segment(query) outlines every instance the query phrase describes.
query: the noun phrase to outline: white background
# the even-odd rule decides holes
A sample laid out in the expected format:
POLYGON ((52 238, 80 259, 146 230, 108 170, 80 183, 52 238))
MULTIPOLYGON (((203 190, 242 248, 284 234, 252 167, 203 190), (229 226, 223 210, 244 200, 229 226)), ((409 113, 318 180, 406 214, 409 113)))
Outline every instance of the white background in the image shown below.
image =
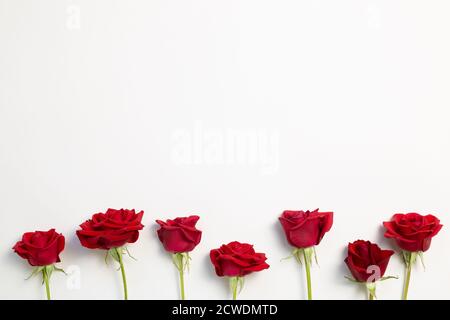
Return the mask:
MULTIPOLYGON (((248 277, 240 299, 305 299, 304 270, 292 260, 279 261, 291 253, 276 218, 285 209, 319 209, 335 211, 335 224, 317 249, 320 266, 313 269, 313 296, 318 299, 365 299, 364 290, 344 279, 349 273, 343 262, 347 242, 361 238, 378 242, 384 248, 396 246, 383 238, 382 222, 397 212, 433 213, 441 218, 444 227, 425 254, 426 271, 417 263, 412 275, 410 297, 418 299, 450 299, 449 245, 450 117, 450 1, 344 1, 296 0, 288 1, 236 0, 168 1, 56 0, 50 1, 0 0, 0 250, 1 298, 43 299, 44 290, 38 277, 25 281, 32 269, 10 249, 25 231, 55 228, 66 236, 67 246, 62 256, 62 268, 81 270, 81 289, 72 288, 63 274, 55 274, 51 280, 54 299, 122 299, 121 279, 113 264, 105 265, 103 252, 83 249, 74 235, 78 225, 93 214, 113 206, 145 210, 141 239, 129 248, 138 261, 126 260, 130 299, 178 299, 177 272, 155 236, 155 219, 195 214, 201 215, 198 227, 204 231, 203 240, 192 254, 191 272, 187 277, 187 298, 229 299, 226 281, 215 276, 208 257, 209 250, 233 239, 252 243, 269 257, 270 269, 248 277), (230 143, 228 130, 259 132, 259 138, 245 148, 262 152, 233 161, 240 148, 221 148, 217 141, 230 143), (180 146, 196 154, 195 160, 176 156, 180 146), (208 153, 212 143, 219 156, 208 153), (264 152, 265 140, 271 140, 270 147, 264 152)), ((398 255, 391 259, 387 274, 402 277, 379 284, 379 299, 397 299, 402 295, 403 265, 398 255)))

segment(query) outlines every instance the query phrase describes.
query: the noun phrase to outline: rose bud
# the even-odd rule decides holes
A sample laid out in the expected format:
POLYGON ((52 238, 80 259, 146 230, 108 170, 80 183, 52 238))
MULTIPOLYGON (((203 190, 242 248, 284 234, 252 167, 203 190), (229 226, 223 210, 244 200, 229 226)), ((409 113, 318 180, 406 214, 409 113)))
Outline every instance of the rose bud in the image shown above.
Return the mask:
POLYGON ((200 243, 202 232, 196 228, 196 224, 199 220, 199 216, 194 215, 187 217, 179 217, 172 220, 170 218, 166 221, 156 220, 156 223, 161 227, 157 230, 157 234, 166 251, 172 253, 172 259, 179 272, 180 280, 180 285, 181 299, 185 300, 184 279, 184 273, 186 268, 188 268, 190 259, 189 253, 200 243))
POLYGON ((221 277, 230 277, 230 283, 233 295, 233 299, 235 300, 237 296, 237 289, 243 285, 243 277, 251 273, 270 268, 266 261, 267 259, 264 253, 256 253, 252 245, 235 241, 217 248, 210 251, 210 259, 215 269, 216 274, 221 277))
POLYGON ((295 248, 291 256, 295 257, 298 262, 305 261, 305 267, 307 283, 308 300, 312 300, 311 274, 310 270, 312 262, 312 256, 315 255, 315 251, 314 247, 320 243, 326 232, 330 230, 333 224, 333 212, 319 212, 319 208, 313 211, 295 211, 287 210, 283 212, 279 219, 285 233, 288 242, 295 248))
POLYGON ((139 232, 144 227, 141 222, 144 212, 142 211, 136 214, 135 210, 122 209, 118 210, 113 209, 109 209, 104 213, 98 213, 93 215, 91 219, 86 221, 80 225, 81 229, 76 231, 78 237, 82 246, 92 249, 100 249, 107 250, 106 259, 110 256, 119 263, 122 276, 124 291, 124 299, 128 300, 128 294, 125 271, 123 261, 123 255, 129 253, 125 245, 129 243, 135 243, 139 237, 139 232))
POLYGON ((384 277, 385 272, 389 262, 390 258, 395 252, 391 250, 383 250, 376 244, 372 243, 369 241, 358 240, 348 244, 348 253, 345 262, 347 265, 356 282, 361 282, 365 284, 369 292, 369 299, 373 300, 375 296, 375 281, 381 281, 394 277, 384 277))
POLYGON ((43 283, 45 283, 47 296, 50 301, 50 290, 49 281, 53 271, 64 271, 61 269, 57 268, 54 264, 61 261, 59 256, 65 247, 65 239, 63 235, 56 232, 54 228, 47 231, 40 231, 23 233, 22 240, 17 242, 13 248, 14 251, 21 257, 27 260, 30 265, 36 267, 31 276, 30 277, 38 273, 42 272, 43 278, 43 283))
POLYGON ((333 212, 319 212, 319 208, 313 211, 284 211, 279 220, 284 230, 288 242, 293 246, 297 248, 305 248, 314 246, 319 244, 326 232, 327 232, 331 229, 333 222, 333 212))
POLYGON ((383 222, 384 227, 386 228, 385 237, 394 239, 399 247, 403 250, 403 257, 406 267, 405 271, 406 275, 402 297, 405 301, 407 298, 412 266, 415 262, 418 256, 423 260, 423 252, 427 251, 430 247, 432 238, 440 231, 443 226, 438 218, 432 215, 426 215, 424 216, 417 213, 408 213, 406 214, 395 214, 390 221, 383 222))
POLYGON ((174 253, 190 252, 198 245, 201 239, 202 232, 195 227, 198 220, 199 220, 199 216, 194 215, 187 217, 180 217, 173 220, 168 219, 166 222, 159 220, 156 221, 160 227, 157 231, 157 234, 166 251, 174 253))
MULTIPOLYGON (((384 276, 387 267, 391 256, 395 253, 391 250, 383 250, 376 244, 372 243, 369 241, 358 240, 348 244, 348 253, 345 262, 355 279, 360 282, 366 282, 374 273, 367 269, 372 266, 378 266, 380 278, 384 276)), ((378 280, 377 278, 369 282, 372 282, 378 280)))

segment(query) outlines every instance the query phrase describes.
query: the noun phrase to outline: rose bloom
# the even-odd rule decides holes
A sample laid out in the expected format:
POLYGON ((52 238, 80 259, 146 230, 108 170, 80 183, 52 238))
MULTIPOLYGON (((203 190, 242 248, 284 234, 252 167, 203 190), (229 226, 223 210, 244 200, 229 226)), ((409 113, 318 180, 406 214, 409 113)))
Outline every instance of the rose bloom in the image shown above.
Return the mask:
POLYGON ((427 251, 430 247, 432 238, 440 231, 443 225, 441 224, 439 219, 432 215, 423 216, 417 213, 408 213, 406 214, 396 214, 392 217, 391 221, 383 222, 383 224, 386 229, 384 236, 387 238, 393 238, 401 249, 412 252, 423 251, 427 251))
POLYGON ((47 231, 40 231, 23 233, 22 240, 17 242, 13 248, 14 251, 21 257, 27 260, 31 266, 42 266, 51 265, 57 262, 60 262, 59 254, 65 249, 65 239, 63 235, 56 232, 54 228, 47 231))
POLYGON ((166 251, 173 253, 191 252, 199 243, 201 239, 202 233, 200 230, 196 229, 196 224, 199 220, 199 216, 193 215, 188 217, 179 217, 172 220, 168 219, 167 221, 156 220, 160 227, 157 231, 157 234, 166 251))
MULTIPOLYGON (((348 244, 348 253, 345 262, 354 278, 360 282, 367 282, 368 278, 374 274, 372 268, 368 269, 370 267, 377 266, 380 271, 379 276, 383 277, 389 262, 390 258, 395 252, 391 250, 383 250, 376 244, 372 243, 369 241, 358 240, 348 244)), ((374 279, 375 281, 380 279, 374 279)))
POLYGON ((119 209, 121 210, 108 209, 106 213, 98 213, 93 215, 91 219, 80 225, 81 229, 76 232, 82 246, 92 249, 102 249, 107 250, 120 247, 128 243, 133 243, 137 241, 139 237, 139 230, 142 230, 144 226, 141 223, 144 212, 142 211, 136 214, 135 210, 119 209))
POLYGON ((215 268, 215 271, 218 276, 224 276, 233 277, 237 276, 241 277, 251 273, 270 268, 269 265, 265 262, 267 259, 264 253, 256 253, 252 245, 235 241, 228 244, 223 244, 220 248, 211 250, 210 253, 210 259, 215 268))
POLYGON ((331 229, 333 222, 333 212, 319 212, 319 208, 313 211, 284 211, 279 220, 282 226, 288 241, 291 245, 297 248, 305 248, 314 246, 320 243, 325 233, 331 229))

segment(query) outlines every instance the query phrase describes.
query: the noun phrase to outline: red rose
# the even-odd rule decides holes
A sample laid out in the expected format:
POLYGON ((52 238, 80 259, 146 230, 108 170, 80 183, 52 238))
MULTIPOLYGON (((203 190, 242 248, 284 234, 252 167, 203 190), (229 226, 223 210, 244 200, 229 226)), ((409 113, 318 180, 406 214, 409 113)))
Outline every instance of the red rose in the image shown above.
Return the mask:
POLYGON ((244 276, 253 272, 264 270, 269 268, 269 265, 265 262, 267 259, 264 253, 256 253, 252 245, 235 241, 226 245, 222 245, 219 249, 214 249, 210 251, 210 259, 215 268, 216 273, 218 276, 239 277, 244 276))
POLYGON ((439 232, 443 225, 441 224, 439 219, 432 215, 423 216, 417 213, 410 213, 406 214, 395 214, 390 221, 382 223, 386 229, 384 236, 388 238, 394 238, 401 249, 412 252, 423 251, 423 252, 429 249, 431 243, 431 239, 439 232))
MULTIPOLYGON (((366 282, 370 276, 374 275, 374 271, 374 270, 368 267, 374 266, 378 266, 380 273, 375 273, 380 276, 380 278, 384 276, 387 267, 391 256, 395 253, 391 250, 383 250, 376 244, 372 243, 369 241, 358 240, 348 244, 348 254, 345 262, 354 278, 358 281, 362 282, 366 282)), ((374 279, 375 281, 380 279, 374 279)))
POLYGON ((108 209, 106 213, 98 213, 93 215, 91 219, 80 225, 81 229, 76 232, 82 246, 92 249, 96 249, 98 248, 107 250, 120 247, 128 243, 133 243, 137 241, 139 237, 139 231, 144 227, 141 222, 144 212, 142 211, 136 214, 134 209, 132 210, 122 209, 118 210, 112 209, 108 209))
POLYGON ((319 208, 311 212, 309 211, 284 211, 279 220, 284 230, 288 242, 293 246, 297 248, 305 248, 314 246, 319 244, 325 233, 331 229, 333 222, 333 212, 319 212, 319 208))
POLYGON ((158 237, 166 250, 172 253, 190 252, 198 245, 201 239, 202 232, 194 227, 199 219, 199 216, 194 215, 187 217, 180 217, 173 220, 168 219, 166 222, 159 220, 155 221, 161 226, 157 231, 158 237))
POLYGON ((51 265, 57 262, 60 262, 59 254, 64 250, 65 244, 65 239, 63 235, 56 232, 54 228, 47 231, 40 231, 23 233, 22 240, 17 242, 13 248, 14 251, 21 257, 28 260, 29 264, 33 266, 44 266, 51 265))

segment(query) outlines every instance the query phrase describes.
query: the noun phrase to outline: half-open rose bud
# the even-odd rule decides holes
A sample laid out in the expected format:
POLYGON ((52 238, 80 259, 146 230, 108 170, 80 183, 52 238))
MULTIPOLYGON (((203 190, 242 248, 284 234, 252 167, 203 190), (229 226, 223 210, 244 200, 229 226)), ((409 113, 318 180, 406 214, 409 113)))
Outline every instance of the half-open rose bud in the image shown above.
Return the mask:
POLYGON ((319 208, 313 211, 292 211, 288 210, 284 211, 279 220, 282 226, 288 241, 291 245, 297 248, 305 248, 314 246, 319 244, 326 232, 327 232, 331 229, 333 222, 333 212, 319 212, 319 208))
POLYGON ((179 272, 180 278, 180 296, 183 301, 185 297, 184 274, 189 265, 190 259, 189 253, 200 243, 202 232, 195 227, 199 219, 199 216, 193 215, 188 217, 179 217, 172 220, 170 219, 165 221, 157 220, 156 221, 160 227, 157 231, 157 234, 166 251, 172 253, 172 259, 179 272))
POLYGON ((358 240, 348 244, 348 253, 345 262, 354 278, 358 281, 363 282, 370 280, 370 282, 376 281, 383 277, 389 262, 390 258, 395 252, 391 250, 383 250, 376 244, 372 243, 369 241, 358 240))
POLYGON ((160 227, 157 231, 158 237, 166 250, 172 253, 190 252, 198 245, 201 239, 202 232, 196 228, 196 224, 199 219, 199 216, 194 215, 187 217, 179 217, 172 220, 171 219, 165 220, 167 221, 156 220, 160 227))

